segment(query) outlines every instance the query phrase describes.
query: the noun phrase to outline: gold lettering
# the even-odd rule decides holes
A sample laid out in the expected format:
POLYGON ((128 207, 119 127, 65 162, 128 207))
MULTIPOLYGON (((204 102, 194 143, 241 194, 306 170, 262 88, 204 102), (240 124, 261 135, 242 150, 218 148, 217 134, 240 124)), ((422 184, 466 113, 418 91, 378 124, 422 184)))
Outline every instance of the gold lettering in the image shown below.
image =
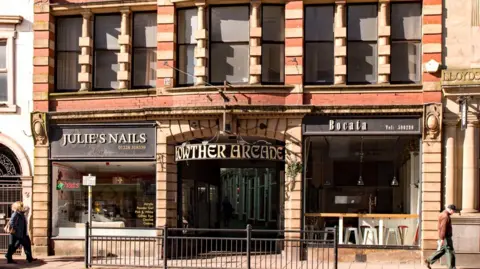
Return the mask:
POLYGON ((251 151, 252 157, 255 158, 259 158, 260 156, 259 152, 260 150, 260 146, 256 145, 254 145, 253 147, 252 145, 251 151))
POLYGON ((231 158, 241 158, 242 156, 241 157, 241 152, 240 145, 232 145, 231 150, 231 154, 230 152, 231 158))
POLYGON ((216 158, 217 156, 215 154, 215 147, 217 146, 213 145, 208 145, 208 148, 207 153, 209 158, 216 158))
POLYGON ((226 158, 225 154, 226 146, 224 145, 218 145, 217 150, 217 156, 220 158, 226 158))
POLYGON ((261 151, 261 158, 264 159, 270 159, 269 156, 268 152, 269 154, 268 147, 266 146, 262 146, 261 151))

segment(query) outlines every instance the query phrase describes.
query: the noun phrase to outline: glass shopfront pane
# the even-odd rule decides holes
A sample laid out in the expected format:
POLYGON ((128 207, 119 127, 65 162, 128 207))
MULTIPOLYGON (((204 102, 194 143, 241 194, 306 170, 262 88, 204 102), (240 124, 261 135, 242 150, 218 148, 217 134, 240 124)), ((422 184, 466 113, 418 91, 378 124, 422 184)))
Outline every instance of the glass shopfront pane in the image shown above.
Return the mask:
MULTIPOLYGON (((155 171, 155 162, 54 162, 52 166, 52 208, 53 236, 70 237, 84 236, 85 224, 88 219, 88 201, 87 188, 82 185, 82 176, 90 173, 96 176, 96 184, 92 189, 92 227, 97 228, 105 228, 106 232, 129 233, 125 230, 108 230, 108 228, 142 228, 147 229, 155 227, 155 200, 156 194, 155 171)), ((149 233, 144 230, 136 230, 135 235, 149 233)), ((94 231, 100 232, 96 228, 94 231)))

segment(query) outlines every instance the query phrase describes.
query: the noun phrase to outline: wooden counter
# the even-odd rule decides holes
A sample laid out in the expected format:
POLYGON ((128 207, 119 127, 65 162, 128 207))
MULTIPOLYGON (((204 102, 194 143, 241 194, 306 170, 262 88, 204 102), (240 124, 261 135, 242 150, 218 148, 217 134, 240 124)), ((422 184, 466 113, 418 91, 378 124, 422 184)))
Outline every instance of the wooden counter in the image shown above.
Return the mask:
POLYGON ((338 218, 338 232, 339 232, 338 236, 339 244, 344 244, 344 218, 359 218, 359 231, 361 225, 366 225, 372 227, 379 226, 378 244, 383 246, 384 242, 384 231, 385 225, 393 227, 398 227, 398 225, 403 225, 407 224, 410 228, 406 236, 406 240, 413 243, 415 237, 416 229, 418 225, 419 214, 374 214, 352 213, 306 213, 304 217, 338 218))

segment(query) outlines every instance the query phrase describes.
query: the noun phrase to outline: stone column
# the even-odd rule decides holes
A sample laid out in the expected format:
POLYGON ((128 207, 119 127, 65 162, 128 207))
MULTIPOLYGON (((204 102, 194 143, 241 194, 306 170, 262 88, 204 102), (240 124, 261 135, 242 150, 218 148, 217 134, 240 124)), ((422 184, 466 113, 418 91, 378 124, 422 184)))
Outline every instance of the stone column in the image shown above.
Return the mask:
POLYGON ((390 37, 389 14, 389 6, 387 2, 381 2, 378 17, 378 36, 379 34, 378 43, 378 83, 389 83, 390 77, 390 37))
POLYGON ((445 121, 446 131, 445 156, 446 165, 445 163, 445 200, 446 204, 454 204, 455 198, 455 158, 456 150, 455 146, 456 140, 457 125, 458 121, 445 121))
POLYGON ((249 84, 259 84, 261 81, 261 67, 260 63, 261 59, 261 43, 262 31, 259 14, 261 10, 260 7, 260 1, 255 0, 251 2, 251 6, 250 25, 251 25, 250 32, 250 71, 249 84))
POLYGON ((81 54, 79 57, 79 64, 81 65, 81 69, 78 77, 80 84, 80 91, 87 91, 91 90, 92 73, 91 70, 92 61, 92 57, 91 53, 93 44, 91 36, 91 19, 92 13, 89 11, 81 13, 83 17, 82 30, 82 35, 79 40, 79 45, 81 49, 81 54))
POLYGON ((462 189, 462 213, 474 213, 478 212, 475 207, 476 186, 476 182, 478 179, 477 163, 476 154, 476 148, 477 144, 475 140, 475 132, 478 127, 478 120, 476 119, 469 120, 465 132, 463 147, 463 166, 462 189))
POLYGON ((347 67, 346 64, 347 47, 346 40, 346 16, 345 5, 344 0, 336 3, 335 20, 335 27, 334 31, 335 41, 335 47, 334 49, 335 53, 335 57, 334 76, 335 74, 334 83, 337 84, 345 84, 346 82, 347 67))
POLYGON ((194 70, 195 80, 195 85, 205 85, 207 78, 207 35, 208 37, 206 26, 206 13, 205 8, 206 4, 203 0, 196 3, 198 9, 198 13, 197 17, 198 21, 198 27, 196 35, 197 45, 196 44, 195 54, 196 62, 194 70))
POLYGON ((129 19, 130 9, 121 9, 122 18, 121 23, 121 33, 119 37, 120 52, 118 55, 119 71, 117 75, 117 79, 119 82, 119 89, 124 89, 122 90, 128 89, 130 80, 130 71, 129 73, 130 68, 129 64, 130 62, 130 58, 129 47, 131 43, 131 38, 129 34, 129 19))

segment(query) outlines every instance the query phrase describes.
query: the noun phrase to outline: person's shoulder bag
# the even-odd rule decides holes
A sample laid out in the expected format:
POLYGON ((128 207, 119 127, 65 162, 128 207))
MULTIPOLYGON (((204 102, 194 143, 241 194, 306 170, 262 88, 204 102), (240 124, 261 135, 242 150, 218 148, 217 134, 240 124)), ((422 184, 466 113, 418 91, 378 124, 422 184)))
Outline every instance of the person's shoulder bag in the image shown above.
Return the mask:
MULTIPOLYGON (((4 228, 4 232, 8 234, 14 234, 15 232, 15 231, 14 227, 10 225, 10 221, 8 221, 4 228)), ((15 221, 15 223, 18 219, 17 215, 15 213, 15 217, 13 214, 12 217, 12 218, 17 217, 15 221)))

